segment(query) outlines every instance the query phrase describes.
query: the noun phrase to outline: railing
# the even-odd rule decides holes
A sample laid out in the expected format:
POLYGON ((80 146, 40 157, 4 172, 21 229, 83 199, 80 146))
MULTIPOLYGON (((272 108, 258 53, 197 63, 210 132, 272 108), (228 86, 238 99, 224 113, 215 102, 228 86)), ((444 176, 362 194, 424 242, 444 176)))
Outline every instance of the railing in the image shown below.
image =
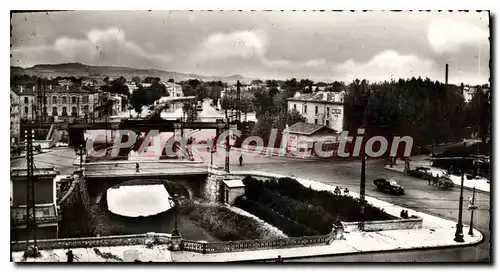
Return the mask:
MULTIPOLYGON (((104 247, 135 245, 145 244, 147 236, 146 234, 136 234, 134 235, 108 236, 106 237, 96 237, 74 238, 57 239, 37 240, 37 245, 39 249, 73 248, 81 248, 104 247)), ((12 243, 12 251, 20 251, 25 249, 26 245, 26 241, 17 241, 12 243)))
POLYGON ((251 250, 256 250, 275 249, 291 247, 299 247, 317 245, 326 245, 330 240, 330 234, 324 235, 304 237, 295 237, 260 240, 247 240, 237 241, 215 242, 182 240, 183 250, 203 253, 212 253, 233 252, 251 250))
MULTIPOLYGON (((299 237, 281 238, 265 240, 251 240, 218 242, 196 241, 181 239, 181 249, 187 251, 200 253, 204 254, 253 250, 277 249, 281 248, 311 246, 316 245, 327 245, 332 239, 332 234, 306 237, 299 237)), ((106 247, 136 245, 161 244, 172 245, 172 235, 161 233, 148 233, 146 234, 124 235, 117 236, 95 237, 54 239, 38 240, 37 245, 39 249, 78 248, 106 247)), ((12 243, 12 251, 18 251, 24 250, 26 246, 26 241, 17 241, 12 243)))

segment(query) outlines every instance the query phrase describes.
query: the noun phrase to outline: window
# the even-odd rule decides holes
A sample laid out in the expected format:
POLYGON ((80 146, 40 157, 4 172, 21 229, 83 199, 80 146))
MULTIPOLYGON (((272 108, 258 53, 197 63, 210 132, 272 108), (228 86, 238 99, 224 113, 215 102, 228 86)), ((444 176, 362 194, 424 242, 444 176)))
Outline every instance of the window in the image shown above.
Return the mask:
POLYGON ((294 110, 297 110, 297 105, 295 103, 293 106, 294 110))
POLYGON ((77 102, 76 96, 75 98, 74 95, 71 99, 71 103, 74 104, 78 103, 77 102))
POLYGON ((330 120, 326 120, 326 126, 329 127, 330 126, 329 121, 330 120))
POLYGON ((77 108, 76 107, 72 107, 72 110, 71 115, 74 117, 78 116, 77 115, 77 108))
POLYGON ((318 114, 318 106, 315 106, 315 114, 318 114))
POLYGON ((307 105, 304 105, 304 113, 307 113, 307 105))
POLYGON ((315 119, 314 123, 317 124, 318 124, 318 119, 315 119))
POLYGON ((83 103, 88 103, 89 101, 89 96, 87 95, 83 95, 82 100, 83 103))
POLYGON ((53 107, 52 110, 52 116, 57 116, 58 115, 58 111, 57 107, 53 107))
POLYGON ((330 109, 328 106, 326 109, 327 113, 327 117, 331 116, 330 115, 330 109))
POLYGON ((58 102, 57 96, 53 96, 52 99, 52 104, 57 104, 58 102))
MULTIPOLYGON (((63 107, 62 110, 62 116, 67 116, 67 107, 63 107)), ((64 96, 63 99, 65 98, 64 96)))
POLYGON ((28 97, 24 97, 24 103, 27 104, 29 103, 29 101, 28 97))
POLYGON ((83 107, 83 113, 86 114, 89 112, 89 107, 90 106, 86 105, 84 106, 83 107))
POLYGON ((29 109, 30 108, 26 107, 24 109, 25 114, 27 115, 29 113, 29 109))
POLYGON ((68 97, 64 96, 62 98, 62 104, 67 104, 67 98, 68 97))

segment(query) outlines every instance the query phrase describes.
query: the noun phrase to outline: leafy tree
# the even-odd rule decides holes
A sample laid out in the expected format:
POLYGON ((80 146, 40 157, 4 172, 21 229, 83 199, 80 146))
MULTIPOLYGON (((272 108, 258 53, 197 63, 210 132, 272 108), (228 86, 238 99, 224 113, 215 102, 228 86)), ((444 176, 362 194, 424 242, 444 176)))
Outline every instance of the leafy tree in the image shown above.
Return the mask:
POLYGON ((136 85, 140 85, 138 84, 142 83, 142 79, 138 76, 136 76, 132 78, 132 81, 135 82, 136 85))
POLYGON ((142 112, 142 107, 147 104, 148 101, 147 100, 146 93, 143 87, 142 86, 138 86, 140 87, 135 91, 132 93, 130 102, 134 110, 139 114, 142 112))

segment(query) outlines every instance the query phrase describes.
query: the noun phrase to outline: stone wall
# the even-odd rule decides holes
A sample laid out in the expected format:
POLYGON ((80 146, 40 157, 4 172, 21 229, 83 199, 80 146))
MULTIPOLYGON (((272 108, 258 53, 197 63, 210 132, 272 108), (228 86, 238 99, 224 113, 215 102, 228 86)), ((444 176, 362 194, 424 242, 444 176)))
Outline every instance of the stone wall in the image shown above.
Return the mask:
MULTIPOLYGON (((418 229, 422 228, 422 224, 423 220, 422 218, 411 218, 407 219, 386 220, 380 221, 368 221, 364 222, 364 231, 380 231, 390 230, 413 229, 418 229)), ((359 228, 360 222, 342 222, 345 232, 355 232, 360 231, 359 228)))

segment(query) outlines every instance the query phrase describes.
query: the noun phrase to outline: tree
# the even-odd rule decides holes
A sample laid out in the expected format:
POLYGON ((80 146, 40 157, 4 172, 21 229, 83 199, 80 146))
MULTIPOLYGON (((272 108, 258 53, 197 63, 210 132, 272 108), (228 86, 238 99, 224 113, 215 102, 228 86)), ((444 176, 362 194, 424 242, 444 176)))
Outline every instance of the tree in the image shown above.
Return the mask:
POLYGON ((167 82, 174 83, 174 79, 172 78, 170 78, 170 80, 169 78, 167 82))
POLYGON ((98 99, 98 105, 95 109, 100 117, 107 117, 111 115, 112 115, 114 101, 108 96, 109 95, 104 93, 100 95, 98 99))
POLYGON ((142 112, 142 107, 145 105, 147 105, 147 99, 145 91, 143 87, 141 86, 139 86, 138 90, 137 90, 132 93, 131 100, 130 102, 134 110, 139 114, 142 112))
POLYGON ((136 85, 139 85, 142 81, 140 77, 138 76, 136 76, 132 78, 132 81, 135 82, 136 85))

